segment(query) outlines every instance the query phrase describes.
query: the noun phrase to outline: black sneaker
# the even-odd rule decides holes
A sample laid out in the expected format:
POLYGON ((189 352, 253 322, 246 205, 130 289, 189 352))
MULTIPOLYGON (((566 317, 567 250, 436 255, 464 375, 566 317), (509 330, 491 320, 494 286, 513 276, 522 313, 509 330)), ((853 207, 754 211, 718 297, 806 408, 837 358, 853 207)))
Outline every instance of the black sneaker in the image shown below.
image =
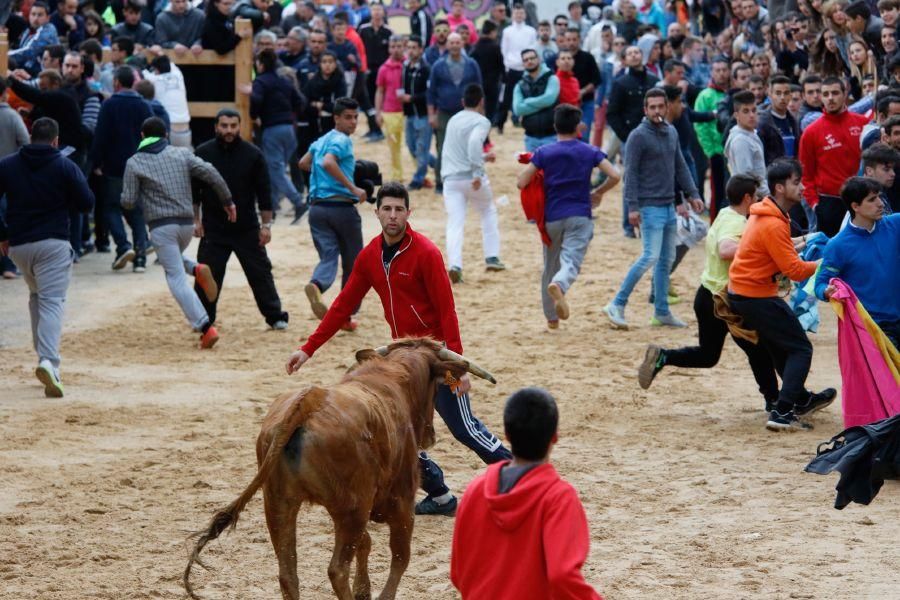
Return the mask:
POLYGON ((139 256, 134 258, 133 263, 133 273, 144 273, 146 270, 146 256, 139 256))
POLYGON ((120 270, 126 266, 126 264, 134 259, 136 255, 135 251, 133 249, 129 249, 117 255, 112 265, 112 270, 120 270))
POLYGON ((794 411, 797 416, 808 416, 830 405, 836 399, 837 391, 833 388, 827 388, 818 393, 810 393, 808 401, 804 404, 795 404, 794 411))
POLYGON ((791 432, 809 430, 814 429, 811 424, 800 421, 794 411, 790 411, 785 414, 780 414, 777 410, 773 410, 769 415, 766 428, 772 431, 782 431, 791 432))
POLYGON ((406 186, 408 191, 416 191, 420 190, 424 187, 422 182, 411 182, 406 186))
POLYGON ((638 380, 642 389, 648 389, 656 375, 660 372, 665 364, 665 355, 662 349, 655 345, 648 345, 644 359, 638 370, 638 380))
POLYGON ((443 504, 438 503, 429 495, 415 505, 415 515, 433 515, 454 516, 457 508, 458 502, 456 497, 452 497, 449 501, 443 504))
POLYGON ((97 253, 111 253, 111 250, 109 246, 99 246, 99 245, 94 247, 97 253))
POLYGON ((443 185, 441 184, 439 184, 435 186, 434 190, 436 194, 443 194, 443 185))
POLYGON ((778 401, 777 397, 773 398, 765 398, 765 412, 770 413, 775 410, 778 401))
POLYGON ((490 257, 486 259, 485 258, 486 268, 487 271, 494 271, 494 272, 506 270, 506 267, 498 257, 490 257))

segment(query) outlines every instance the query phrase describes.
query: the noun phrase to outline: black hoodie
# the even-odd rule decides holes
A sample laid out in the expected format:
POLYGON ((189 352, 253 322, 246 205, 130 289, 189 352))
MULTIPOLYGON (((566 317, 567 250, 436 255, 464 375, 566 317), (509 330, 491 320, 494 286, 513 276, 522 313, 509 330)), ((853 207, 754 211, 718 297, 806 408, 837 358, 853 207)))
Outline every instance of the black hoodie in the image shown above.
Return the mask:
POLYGON ((6 194, 8 202, 7 223, 0 222, 0 241, 9 240, 11 247, 47 239, 69 240, 70 231, 69 216, 70 211, 89 212, 94 205, 94 198, 81 171, 74 162, 63 157, 55 147, 42 144, 30 144, 23 147, 15 154, 9 156, 0 161, 0 196, 6 194))

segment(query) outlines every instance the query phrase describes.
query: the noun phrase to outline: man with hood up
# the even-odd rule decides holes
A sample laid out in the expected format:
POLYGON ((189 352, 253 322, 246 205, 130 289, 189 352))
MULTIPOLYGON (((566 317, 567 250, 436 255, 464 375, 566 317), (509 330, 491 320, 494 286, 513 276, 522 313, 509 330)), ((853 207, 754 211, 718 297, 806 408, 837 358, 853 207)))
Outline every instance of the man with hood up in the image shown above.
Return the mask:
POLYGON ((557 441, 558 411, 554 398, 545 390, 538 388, 524 388, 511 395, 504 409, 505 434, 512 446, 513 460, 494 463, 469 485, 458 508, 452 544, 450 577, 464 599, 493 598, 564 598, 590 600, 602 600, 601 596, 584 580, 581 569, 589 551, 589 535, 586 516, 575 489, 561 478, 549 460, 552 447, 557 441))
POLYGON ((45 385, 45 395, 49 397, 63 397, 63 388, 59 374, 60 361, 59 348, 65 299, 71 275, 74 253, 70 244, 70 212, 86 213, 93 207, 94 198, 81 171, 74 162, 64 158, 57 148, 59 143, 59 126, 52 118, 36 119, 32 127, 32 143, 0 161, 0 196, 5 194, 8 200, 7 223, 0 219, 0 254, 8 254, 19 268, 30 291, 29 304, 34 346, 40 360, 34 375, 45 385))

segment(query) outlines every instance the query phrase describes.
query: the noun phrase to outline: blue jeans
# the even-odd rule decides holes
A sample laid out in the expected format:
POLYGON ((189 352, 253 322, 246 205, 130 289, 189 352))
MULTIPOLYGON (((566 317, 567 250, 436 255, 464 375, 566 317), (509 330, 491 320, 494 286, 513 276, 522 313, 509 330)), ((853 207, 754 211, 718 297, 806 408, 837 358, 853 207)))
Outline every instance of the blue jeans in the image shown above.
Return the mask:
MULTIPOLYGON (((468 394, 457 395, 449 386, 440 384, 434 399, 434 407, 456 439, 477 454, 482 461, 488 464, 511 459, 511 454, 498 438, 490 432, 480 420, 473 415, 468 394)), ((448 492, 449 488, 445 485, 442 471, 434 461, 424 452, 420 452, 419 458, 422 489, 431 496, 440 496, 448 492)))
POLYGON ((556 135, 544 136, 540 137, 536 136, 532 136, 525 134, 525 148, 527 152, 533 152, 538 148, 542 146, 554 143, 558 140, 556 135))
POLYGON ((137 206, 131 209, 124 209, 121 204, 121 197, 123 189, 123 178, 103 175, 103 182, 106 218, 109 230, 115 242, 117 256, 132 248, 132 244, 128 240, 123 221, 123 216, 132 230, 133 247, 138 257, 144 257, 148 243, 148 233, 141 207, 137 206))
POLYGON ((667 317, 670 313, 668 303, 669 274, 675 255, 677 227, 674 205, 671 203, 665 206, 648 206, 640 209, 643 253, 630 268, 613 302, 624 309, 634 288, 646 271, 655 266, 653 285, 655 315, 667 317))
POLYGON ((302 204, 302 197, 285 171, 296 150, 297 142, 293 124, 282 124, 264 128, 261 135, 262 150, 266 160, 271 184, 272 210, 277 212, 281 198, 286 197, 296 209, 302 204))
POLYGON ((345 205, 335 206, 313 204, 309 211, 309 221, 312 238, 320 260, 315 268, 311 279, 323 292, 330 288, 336 279, 339 257, 341 262, 342 274, 342 288, 346 283, 352 270, 356 258, 363 246, 361 220, 359 213, 353 204, 349 203, 345 205))
POLYGON ((591 98, 582 101, 581 108, 583 112, 582 117, 582 122, 587 126, 586 139, 589 141, 591 133, 594 119, 595 99, 591 98))
POLYGON ((408 150, 416 161, 417 167, 412 179, 412 184, 422 184, 427 174, 427 170, 430 163, 430 157, 429 152, 431 143, 432 129, 428 122, 427 116, 418 117, 412 116, 406 116, 405 137, 408 150))

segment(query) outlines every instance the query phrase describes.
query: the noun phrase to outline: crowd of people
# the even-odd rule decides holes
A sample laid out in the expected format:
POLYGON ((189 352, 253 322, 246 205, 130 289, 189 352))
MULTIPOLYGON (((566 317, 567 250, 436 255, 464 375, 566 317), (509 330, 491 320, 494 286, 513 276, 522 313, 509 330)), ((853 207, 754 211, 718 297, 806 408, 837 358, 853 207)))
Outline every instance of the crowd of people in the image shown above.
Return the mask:
MULTIPOLYGON (((74 262, 91 252, 112 254, 112 269, 143 273, 154 252, 173 296, 205 349, 217 343, 216 306, 229 256, 236 253, 266 324, 279 330, 288 328, 266 250, 284 198, 291 204, 293 225, 307 217, 319 260, 304 289, 311 309, 322 324, 290 358, 286 370, 293 373, 338 330, 355 331, 358 306, 370 287, 378 291, 393 337, 430 335, 462 354, 451 286, 463 283, 463 237, 467 207, 480 212, 485 270, 502 271, 500 226, 488 172, 496 158, 491 140, 521 128, 524 140, 518 184, 526 214, 540 229, 544 260, 540 300, 548 329, 555 330, 574 312, 567 298, 595 233, 594 208, 622 180, 621 234, 640 239, 641 251, 603 310, 614 330, 630 328, 625 309, 641 277, 652 270, 650 327, 687 327, 670 308, 681 300, 669 277, 691 247, 702 245, 706 263, 694 301, 700 345, 676 349, 649 344, 637 381, 646 389, 665 367, 712 368, 729 333, 745 352, 764 401, 769 430, 807 430, 809 415, 833 403, 837 390, 807 391, 813 346, 787 297, 794 281, 825 302, 835 294, 834 277, 851 287, 888 341, 897 347, 900 329, 900 184, 895 175, 900 159, 900 0, 800 0, 795 4, 747 0, 570 2, 565 14, 539 16, 541 3, 496 1, 478 25, 466 16, 464 0, 446 1, 446 13, 434 14, 419 0, 408 0, 409 35, 392 31, 383 4, 356 0, 335 6, 300 0, 283 5, 266 0, 117 0, 25 2, 0 15, 11 41, 9 77, 0 80, 0 230, 3 278, 25 278, 40 379, 48 396, 63 396, 59 351, 63 305, 74 262), (187 86, 177 63, 188 53, 233 51, 242 38, 233 25, 238 17, 253 25, 254 80, 239 91, 249 97, 255 138, 240 139, 241 113, 225 108, 214 117, 215 138, 194 146, 187 86), (442 195, 447 215, 445 254, 408 224, 411 193, 425 188, 442 195), (383 168, 390 178, 375 194, 358 179, 354 142, 385 144, 383 168), (365 246, 359 209, 369 199, 383 232, 365 246), (341 267, 341 289, 331 306, 324 300, 341 267), (196 261, 184 254, 192 236, 201 238, 196 261), (404 150, 416 166, 409 179, 403 173, 404 150), (820 263, 806 254, 814 245, 823 248, 820 263), (368 122, 365 135, 355 135, 361 116, 368 122)), ((506 427, 513 454, 474 416, 465 379, 440 387, 434 405, 454 435, 486 462, 506 464, 473 484, 472 504, 503 494, 513 490, 532 468, 579 520, 554 472, 541 468, 555 434, 555 406, 547 393, 531 390, 520 399, 554 426, 528 424, 511 399, 506 427), (538 436, 543 442, 532 446, 522 435, 538 436)), ((458 505, 437 464, 423 452, 419 459, 426 497, 417 507, 418 514, 454 514, 458 505)), ((464 590, 479 561, 454 564, 453 581, 464 590)), ((554 584, 571 586, 573 598, 595 595, 567 571, 554 584)), ((587 549, 555 558, 579 568, 587 549)), ((462 506, 459 514, 487 523, 486 512, 462 506)), ((479 586, 467 588, 472 598, 488 592, 479 586)))

